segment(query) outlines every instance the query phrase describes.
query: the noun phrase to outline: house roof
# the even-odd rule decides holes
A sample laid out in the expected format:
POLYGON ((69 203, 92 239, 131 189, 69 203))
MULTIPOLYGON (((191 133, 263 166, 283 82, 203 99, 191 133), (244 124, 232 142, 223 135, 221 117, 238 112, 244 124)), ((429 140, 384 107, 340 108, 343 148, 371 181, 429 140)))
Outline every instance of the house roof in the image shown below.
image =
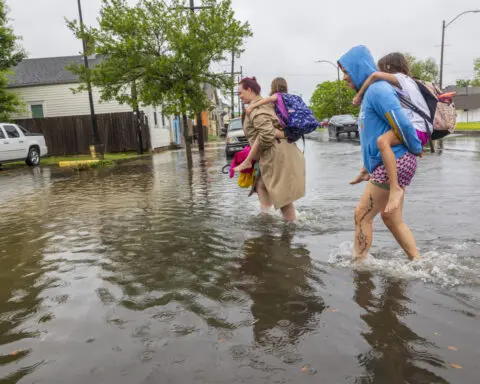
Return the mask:
POLYGON ((450 86, 445 88, 445 92, 456 92, 456 95, 454 97, 455 106, 457 110, 469 110, 480 109, 480 87, 464 87, 450 86))
MULTIPOLYGON (((83 63, 83 56, 78 55, 72 56, 31 59, 25 59, 12 69, 16 74, 9 76, 9 87, 11 88, 42 85, 50 85, 76 83, 78 82, 77 76, 65 68, 72 63, 83 63)), ((101 62, 103 56, 96 56, 98 57, 89 59, 89 64, 93 66, 101 62)))
POLYGON ((444 91, 447 92, 457 92, 457 95, 464 95, 468 94, 469 95, 476 94, 480 94, 480 87, 463 87, 451 86, 447 86, 444 91))

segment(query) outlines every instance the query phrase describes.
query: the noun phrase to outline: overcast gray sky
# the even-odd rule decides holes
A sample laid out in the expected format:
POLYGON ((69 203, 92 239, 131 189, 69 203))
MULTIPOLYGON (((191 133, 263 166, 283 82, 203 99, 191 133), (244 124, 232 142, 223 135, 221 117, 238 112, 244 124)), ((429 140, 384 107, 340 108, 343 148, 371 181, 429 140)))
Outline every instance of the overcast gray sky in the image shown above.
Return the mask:
MULTIPOLYGON (((434 57, 439 63, 441 35, 441 23, 443 19, 449 21, 462 11, 480 9, 480 0, 405 0, 396 2, 376 0, 345 0, 341 1, 311 0, 232 0, 238 19, 250 22, 255 36, 248 40, 245 52, 238 61, 238 70, 241 65, 248 76, 256 76, 266 92, 272 79, 277 76, 283 76, 288 80, 291 91, 301 94, 308 100, 318 82, 336 79, 336 69, 328 64, 314 64, 317 59, 336 61, 340 55, 353 46, 363 44, 369 47, 376 59, 392 51, 408 52, 420 58, 434 57)), ((23 37, 23 44, 31 58, 79 54, 82 44, 75 39, 65 25, 64 18, 77 18, 77 0, 6 0, 11 11, 9 15, 16 33, 23 37)), ((454 83, 457 78, 473 78, 473 59, 480 56, 480 14, 465 14, 447 29, 444 74, 444 85, 454 83)), ((82 0, 85 24, 96 24, 101 0, 82 0)), ((228 63, 214 66, 220 70, 229 70, 228 63)))

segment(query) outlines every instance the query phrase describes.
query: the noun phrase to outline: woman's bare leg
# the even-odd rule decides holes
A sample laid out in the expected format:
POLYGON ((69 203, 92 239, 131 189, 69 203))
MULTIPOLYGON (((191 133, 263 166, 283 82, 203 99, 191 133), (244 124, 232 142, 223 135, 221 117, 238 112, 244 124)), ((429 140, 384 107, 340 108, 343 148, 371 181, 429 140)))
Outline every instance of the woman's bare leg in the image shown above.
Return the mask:
POLYGON ((410 260, 416 260, 420 259, 420 255, 416 245, 416 241, 410 229, 404 222, 402 217, 403 213, 404 196, 403 194, 399 207, 390 214, 386 213, 382 213, 382 219, 387 227, 396 239, 398 243, 406 253, 410 260))
POLYGON ((295 208, 293 203, 291 203, 286 206, 282 207, 281 210, 283 217, 285 221, 292 222, 296 220, 296 213, 295 208))
POLYGON ((398 208, 403 198, 404 192, 403 188, 400 187, 398 183, 397 166, 396 162, 397 160, 391 146, 393 146, 401 144, 401 142, 394 133, 392 129, 378 138, 377 142, 389 180, 390 186, 390 190, 389 199, 385 209, 385 213, 390 213, 398 208))
POLYGON ((359 204, 355 209, 355 226, 354 253, 354 259, 364 259, 367 255, 372 243, 373 237, 373 231, 372 227, 373 221, 377 214, 384 209, 388 201, 389 191, 376 186, 370 182, 368 182, 359 204))
POLYGON ((270 208, 271 208, 273 204, 269 196, 268 192, 262 179, 260 175, 259 181, 258 179, 256 186, 256 191, 258 195, 262 212, 267 213, 270 208))

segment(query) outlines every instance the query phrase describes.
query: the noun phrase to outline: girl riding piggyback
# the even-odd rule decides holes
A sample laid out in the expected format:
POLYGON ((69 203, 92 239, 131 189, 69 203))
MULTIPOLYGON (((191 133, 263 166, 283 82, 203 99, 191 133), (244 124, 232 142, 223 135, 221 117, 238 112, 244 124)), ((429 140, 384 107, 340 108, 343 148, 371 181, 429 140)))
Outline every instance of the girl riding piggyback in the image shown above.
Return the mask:
MULTIPOLYGON (((245 111, 246 116, 249 116, 254 109, 267 104, 277 104, 279 94, 288 94, 288 86, 286 80, 280 77, 273 79, 271 85, 271 89, 270 96, 262 99, 249 105, 245 111)), ((246 169, 250 169, 252 166, 254 160, 259 161, 259 138, 257 138, 252 146, 248 155, 246 159, 238 166, 233 170, 236 172, 240 172, 246 169)), ((276 129, 275 135, 277 139, 285 139, 285 135, 283 131, 276 129)))

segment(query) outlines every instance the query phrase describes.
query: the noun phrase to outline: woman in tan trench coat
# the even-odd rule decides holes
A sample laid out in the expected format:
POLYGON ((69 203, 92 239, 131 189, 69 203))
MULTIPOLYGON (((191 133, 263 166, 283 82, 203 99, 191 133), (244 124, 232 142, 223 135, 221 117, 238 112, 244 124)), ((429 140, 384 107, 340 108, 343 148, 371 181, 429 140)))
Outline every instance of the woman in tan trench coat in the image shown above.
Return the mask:
MULTIPOLYGON (((284 219, 293 222, 296 218, 294 202, 305 195, 305 162, 303 154, 294 143, 289 143, 284 139, 275 139, 275 129, 282 129, 272 105, 265 105, 254 109, 245 119, 243 128, 251 146, 257 137, 259 137, 261 150, 259 163, 260 175, 256 182, 256 190, 258 194, 262 210, 266 210, 273 205, 277 209, 281 209, 284 219)), ((260 87, 255 78, 245 78, 239 84, 238 89, 240 98, 244 104, 249 104, 261 99, 260 92, 260 87)))

